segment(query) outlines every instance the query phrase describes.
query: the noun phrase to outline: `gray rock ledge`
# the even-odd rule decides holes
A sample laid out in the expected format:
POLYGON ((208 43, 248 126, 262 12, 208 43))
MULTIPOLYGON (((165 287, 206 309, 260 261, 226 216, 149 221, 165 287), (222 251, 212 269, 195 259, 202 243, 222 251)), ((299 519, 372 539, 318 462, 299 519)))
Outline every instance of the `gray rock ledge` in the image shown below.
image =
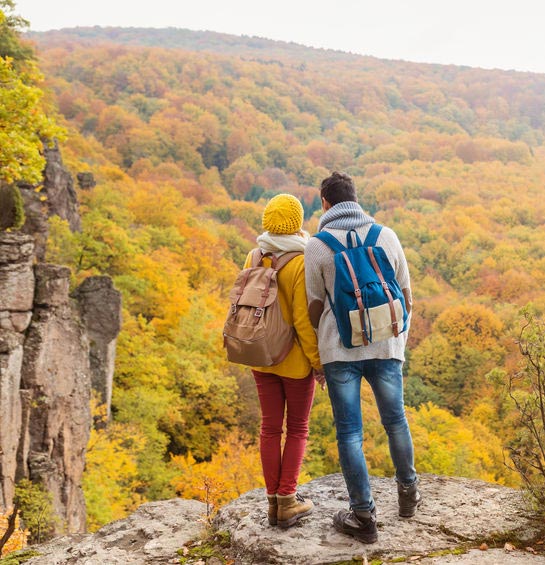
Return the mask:
MULTIPOLYGON (((332 565, 380 562, 386 564, 409 562, 421 565, 545 565, 545 553, 534 554, 525 548, 538 540, 544 540, 545 526, 526 508, 520 491, 476 480, 422 475, 421 487, 424 502, 416 516, 410 519, 400 519, 397 514, 397 495, 393 479, 372 477, 372 485, 378 509, 379 540, 376 544, 366 545, 336 532, 332 526, 332 516, 337 510, 349 506, 342 474, 335 474, 316 479, 301 487, 300 492, 315 502, 315 512, 287 530, 268 526, 266 514, 267 506, 264 489, 253 490, 220 509, 214 521, 216 530, 229 532, 231 537, 229 557, 235 565, 332 565), (491 549, 485 550, 478 549, 485 540, 491 549), (504 548, 505 541, 518 547, 504 548), (465 553, 455 554, 460 548, 465 553)), ((108 524, 94 534, 66 536, 34 548, 42 554, 25 562, 29 565, 162 565, 180 563, 180 558, 176 551, 193 540, 207 536, 205 504, 195 501, 175 499, 144 504, 128 518, 108 524)), ((216 565, 221 561, 214 557, 197 561, 202 565, 216 565)), ((533 544, 538 549, 544 546, 533 544)))
MULTIPOLYGON (((543 533, 545 524, 539 521, 526 508, 520 491, 476 480, 428 475, 421 476, 422 505, 414 518, 404 519, 398 517, 396 484, 393 479, 372 477, 372 487, 377 506, 379 537, 378 543, 367 545, 335 531, 332 525, 332 516, 337 510, 348 507, 347 491, 341 474, 335 474, 313 480, 300 488, 301 494, 310 498, 315 504, 314 514, 300 520, 296 526, 285 530, 267 524, 265 495, 263 489, 250 491, 221 509, 214 522, 215 528, 230 532, 237 565, 279 564, 286 565, 323 565, 365 558, 378 558, 385 562, 413 556, 425 556, 462 547, 478 548, 482 541, 499 543, 500 547, 508 540, 529 544, 543 533)), ((450 563, 480 564, 506 563, 516 565, 517 551, 506 554, 503 549, 483 551, 477 550, 464 555, 446 555, 418 560, 421 564, 450 563)), ((545 564, 545 557, 522 552, 520 564, 545 564)))
POLYGON ((94 534, 77 534, 57 538, 46 544, 33 548, 41 554, 25 562, 25 565, 145 565, 149 564, 162 565, 179 563, 180 558, 176 553, 185 543, 201 534, 204 528, 203 518, 206 514, 206 505, 198 501, 177 499, 147 503, 139 507, 137 511, 124 520, 119 520, 106 525, 94 534))

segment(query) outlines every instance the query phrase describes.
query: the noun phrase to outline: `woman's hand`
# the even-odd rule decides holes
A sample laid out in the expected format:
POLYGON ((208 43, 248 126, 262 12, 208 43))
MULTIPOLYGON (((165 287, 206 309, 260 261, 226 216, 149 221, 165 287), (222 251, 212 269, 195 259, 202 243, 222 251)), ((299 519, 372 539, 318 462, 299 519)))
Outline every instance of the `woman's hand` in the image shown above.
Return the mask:
POLYGON ((325 390, 326 386, 326 383, 325 374, 320 370, 313 369, 312 371, 314 379, 317 381, 320 386, 321 390, 325 390))

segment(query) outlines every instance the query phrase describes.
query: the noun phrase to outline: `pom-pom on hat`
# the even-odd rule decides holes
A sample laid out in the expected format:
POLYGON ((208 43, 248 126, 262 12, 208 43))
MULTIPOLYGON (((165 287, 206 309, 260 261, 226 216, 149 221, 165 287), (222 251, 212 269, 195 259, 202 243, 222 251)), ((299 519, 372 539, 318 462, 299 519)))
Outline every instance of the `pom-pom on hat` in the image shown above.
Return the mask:
POLYGON ((302 205, 298 199, 292 195, 288 194, 278 194, 271 199, 266 206, 262 218, 262 223, 263 229, 273 234, 294 234, 302 229, 304 215, 304 211, 302 205))

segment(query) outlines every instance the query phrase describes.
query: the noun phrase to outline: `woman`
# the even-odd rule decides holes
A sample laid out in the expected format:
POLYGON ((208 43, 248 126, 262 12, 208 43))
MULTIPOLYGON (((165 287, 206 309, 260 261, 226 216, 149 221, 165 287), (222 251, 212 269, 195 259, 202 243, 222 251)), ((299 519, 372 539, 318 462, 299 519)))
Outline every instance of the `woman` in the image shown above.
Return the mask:
MULTIPOLYGON (((311 513, 314 504, 297 493, 297 484, 308 436, 310 410, 312 405, 315 387, 315 378, 322 384, 323 376, 318 352, 316 335, 309 319, 306 296, 303 252, 309 237, 302 229, 304 215, 302 206, 298 199, 288 194, 279 194, 271 199, 264 210, 262 221, 264 233, 257 238, 257 242, 263 253, 272 253, 278 256, 288 252, 300 251, 301 255, 295 256, 277 273, 279 303, 284 319, 295 328, 296 338, 290 351, 283 361, 273 366, 252 368, 257 387, 262 416, 260 439, 260 452, 269 505, 268 514, 269 524, 286 528, 295 524, 298 519, 311 513), (285 412, 287 431, 283 452, 281 444, 284 416, 285 412)), ((246 260, 245 268, 251 266, 252 252, 246 260)), ((271 262, 266 256, 263 260, 265 266, 271 262)))

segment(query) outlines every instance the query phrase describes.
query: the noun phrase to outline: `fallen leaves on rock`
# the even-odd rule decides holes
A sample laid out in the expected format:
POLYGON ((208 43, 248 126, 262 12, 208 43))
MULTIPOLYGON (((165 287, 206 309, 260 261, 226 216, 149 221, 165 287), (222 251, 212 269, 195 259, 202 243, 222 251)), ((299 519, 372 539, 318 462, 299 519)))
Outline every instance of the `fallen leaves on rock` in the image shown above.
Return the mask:
POLYGON ((508 552, 514 551, 516 549, 514 545, 508 542, 506 542, 504 546, 504 550, 508 552))

